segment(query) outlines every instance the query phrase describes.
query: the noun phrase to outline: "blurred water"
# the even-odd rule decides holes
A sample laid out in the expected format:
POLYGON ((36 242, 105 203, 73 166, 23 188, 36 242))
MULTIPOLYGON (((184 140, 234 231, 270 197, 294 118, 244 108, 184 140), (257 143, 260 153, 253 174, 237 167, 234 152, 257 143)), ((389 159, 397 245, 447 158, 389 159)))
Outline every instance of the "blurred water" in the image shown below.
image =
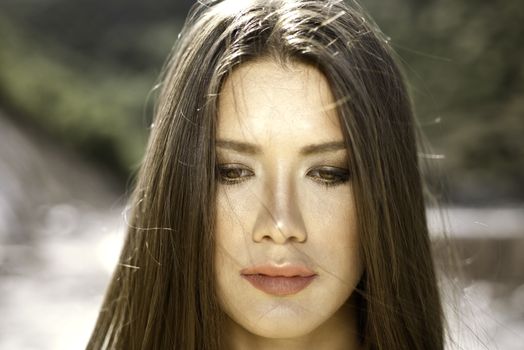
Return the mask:
MULTIPOLYGON (((110 176, 34 134, 17 126, 0 114, 0 266, 0 349, 80 349, 84 348, 95 321, 99 306, 122 243, 124 230, 122 190, 110 176)), ((466 279, 458 281, 443 281, 443 292, 447 299, 446 307, 454 340, 449 349, 522 349, 524 342, 524 280, 523 271, 524 236, 522 208, 467 209, 451 208, 446 222, 453 232, 453 236, 465 265, 466 279)), ((438 240, 442 227, 436 211, 428 210, 434 238, 438 240)))

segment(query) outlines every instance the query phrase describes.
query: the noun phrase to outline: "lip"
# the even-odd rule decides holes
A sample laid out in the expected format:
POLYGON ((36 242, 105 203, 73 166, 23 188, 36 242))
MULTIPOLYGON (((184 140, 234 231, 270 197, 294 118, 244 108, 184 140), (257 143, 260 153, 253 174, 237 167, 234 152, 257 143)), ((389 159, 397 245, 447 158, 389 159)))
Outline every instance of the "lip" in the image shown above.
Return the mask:
POLYGON ((241 270, 241 276, 249 282, 254 287, 264 292, 272 295, 281 296, 295 294, 306 288, 317 276, 317 274, 303 265, 289 265, 278 266, 267 264, 246 268, 241 270))

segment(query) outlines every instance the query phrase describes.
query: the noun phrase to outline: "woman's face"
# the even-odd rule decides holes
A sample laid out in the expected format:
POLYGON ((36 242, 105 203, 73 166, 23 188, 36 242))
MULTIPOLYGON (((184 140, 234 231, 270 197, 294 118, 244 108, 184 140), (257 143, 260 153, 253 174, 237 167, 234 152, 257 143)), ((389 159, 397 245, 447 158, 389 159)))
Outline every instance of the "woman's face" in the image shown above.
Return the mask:
POLYGON ((217 249, 216 259, 218 291, 221 306, 235 327, 239 326, 253 334, 270 338, 293 338, 308 334, 335 317, 336 313, 351 295, 361 276, 363 268, 359 253, 359 238, 357 230, 351 175, 348 169, 348 157, 336 112, 335 105, 327 80, 317 69, 301 63, 294 63, 287 69, 269 60, 260 60, 244 64, 236 69, 224 83, 219 100, 217 143, 218 186, 217 193, 216 231, 217 249))

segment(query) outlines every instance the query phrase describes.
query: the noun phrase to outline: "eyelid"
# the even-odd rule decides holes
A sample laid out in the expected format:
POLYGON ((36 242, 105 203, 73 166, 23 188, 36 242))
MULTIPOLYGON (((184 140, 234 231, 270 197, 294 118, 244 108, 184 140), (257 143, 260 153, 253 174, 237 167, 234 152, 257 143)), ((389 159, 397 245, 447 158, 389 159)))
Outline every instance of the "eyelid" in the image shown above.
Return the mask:
POLYGON ((331 180, 323 180, 321 176, 314 176, 312 181, 314 181, 327 186, 334 186, 340 184, 346 183, 350 178, 350 173, 348 169, 341 168, 332 166, 325 166, 321 167, 314 168, 307 172, 308 175, 312 172, 316 172, 319 173, 323 171, 328 173, 337 179, 331 180))
POLYGON ((340 173, 338 174, 344 173, 348 173, 349 171, 348 169, 341 167, 334 166, 330 166, 324 165, 326 166, 320 166, 314 167, 308 170, 307 173, 309 173, 313 171, 318 171, 316 172, 322 171, 336 173, 340 173))
POLYGON ((226 164, 218 164, 217 167, 218 179, 223 183, 230 185, 238 184, 243 182, 247 180, 247 178, 254 176, 254 172, 250 169, 247 167, 237 163, 228 163, 226 164), (221 173, 224 169, 226 171, 233 170, 248 171, 250 174, 246 176, 240 176, 236 178, 232 179, 227 179, 223 178, 221 173))
MULTIPOLYGON (((332 166, 320 166, 308 170, 305 176, 310 176, 312 180, 326 186, 334 186, 340 184, 346 183, 350 177, 349 170, 344 168, 332 166), (334 179, 324 179, 320 174, 322 173, 330 175, 334 179), (311 176, 311 173, 317 173, 317 176, 311 176)), ((225 164, 218 164, 217 169, 218 177, 221 182, 232 185, 241 183, 245 181, 250 177, 255 175, 253 171, 244 165, 237 163, 227 163, 225 164), (240 175, 231 179, 222 176, 222 171, 228 171, 233 170, 243 172, 248 172, 247 176, 240 175)))
POLYGON ((217 165, 218 168, 235 169, 239 169, 252 171, 248 167, 239 163, 222 163, 217 165))

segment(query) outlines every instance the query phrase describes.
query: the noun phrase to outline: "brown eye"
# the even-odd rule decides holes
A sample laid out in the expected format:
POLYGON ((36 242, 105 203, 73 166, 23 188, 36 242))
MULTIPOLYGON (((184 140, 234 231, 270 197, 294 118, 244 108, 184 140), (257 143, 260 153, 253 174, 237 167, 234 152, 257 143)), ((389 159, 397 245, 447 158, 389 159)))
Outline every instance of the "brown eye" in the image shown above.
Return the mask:
POLYGON ((226 165, 218 165, 218 177, 219 181, 225 184, 236 184, 240 183, 244 181, 249 177, 254 175, 252 171, 244 167, 234 164, 230 164, 226 165))
POLYGON ((349 170, 345 169, 333 167, 324 167, 322 168, 315 169, 307 173, 312 177, 314 181, 326 186, 334 186, 342 184, 348 182, 350 177, 349 170))

